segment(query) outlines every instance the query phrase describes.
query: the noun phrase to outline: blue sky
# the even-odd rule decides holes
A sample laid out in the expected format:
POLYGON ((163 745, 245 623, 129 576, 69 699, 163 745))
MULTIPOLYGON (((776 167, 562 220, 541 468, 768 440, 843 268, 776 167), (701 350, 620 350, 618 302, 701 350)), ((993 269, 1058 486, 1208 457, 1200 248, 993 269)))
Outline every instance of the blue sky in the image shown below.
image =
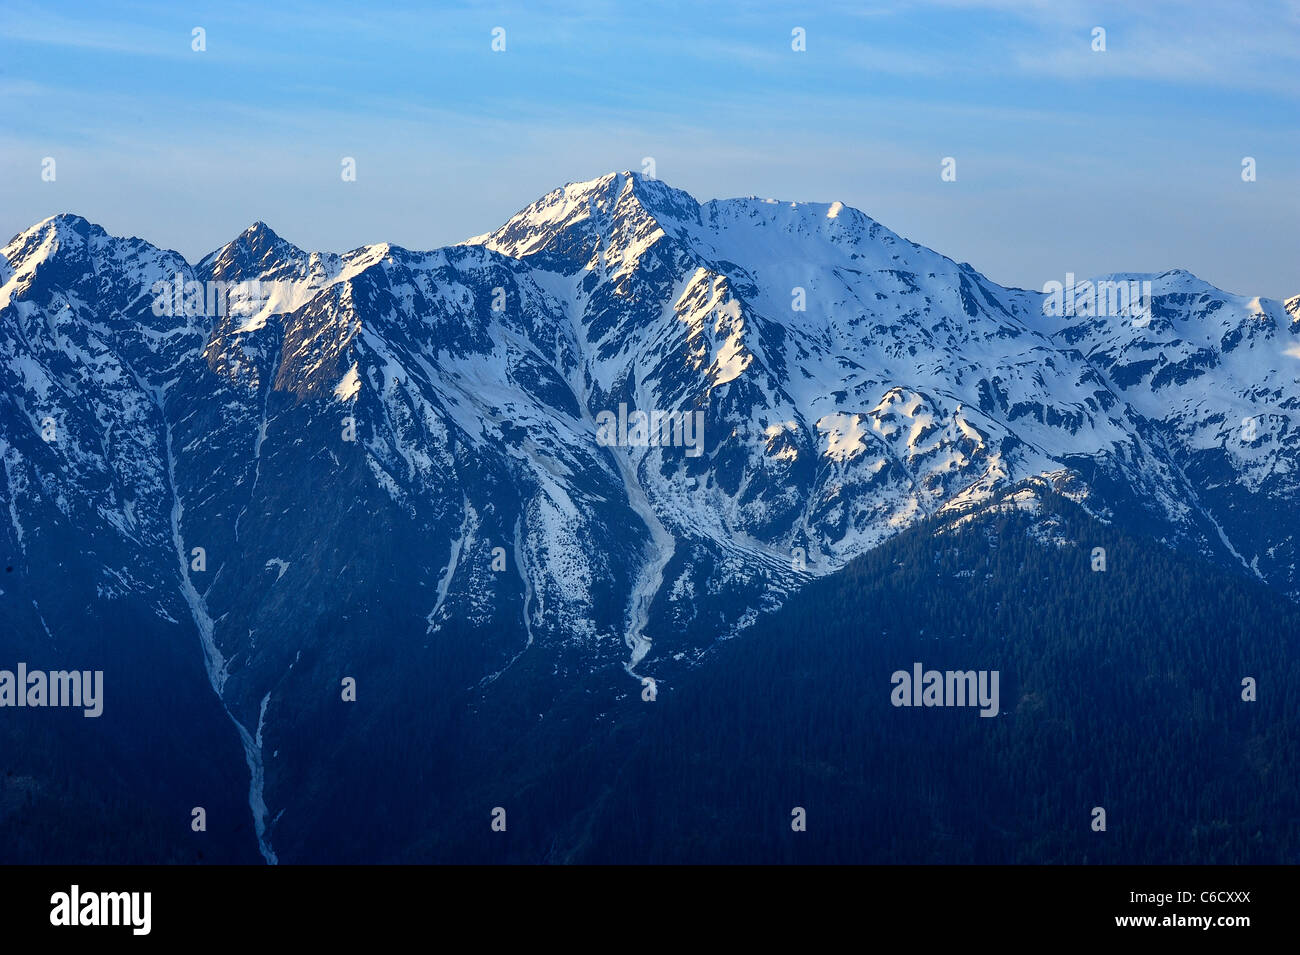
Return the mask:
POLYGON ((845 203, 1005 284, 1038 288, 1065 275, 1186 268, 1230 291, 1279 297, 1300 293, 1300 0, 1218 3, 931 0, 893 3, 676 3, 380 4, 165 4, 101 2, 59 6, 7 0, 0 24, 0 232, 6 237, 55 212, 76 211, 116 234, 136 234, 196 259, 260 218, 301 247, 338 251, 381 240, 426 250, 484 232, 556 185, 655 162, 657 177, 700 198, 746 195, 845 203), (956 158, 957 181, 940 181, 941 159, 956 158), (339 177, 343 156, 356 158, 357 181, 339 177), (1091 50, 1094 26, 1106 29, 1106 52, 1091 50), (56 159, 57 180, 41 181, 41 161, 56 159), (1257 181, 1242 182, 1241 162, 1256 159, 1257 181), (206 30, 206 51, 191 50, 192 28, 206 30), (506 51, 491 50, 493 27, 505 28, 506 51), (791 50, 793 28, 806 30, 806 52, 791 50))

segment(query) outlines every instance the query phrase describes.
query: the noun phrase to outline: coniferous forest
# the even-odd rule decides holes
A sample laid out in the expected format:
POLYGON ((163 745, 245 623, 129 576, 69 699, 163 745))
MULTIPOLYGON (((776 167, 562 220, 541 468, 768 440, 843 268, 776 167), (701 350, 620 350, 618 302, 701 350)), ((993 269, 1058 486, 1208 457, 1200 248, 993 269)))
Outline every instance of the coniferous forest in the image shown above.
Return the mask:
POLYGON ((741 637, 718 645, 686 678, 647 704, 634 694, 594 738, 576 699, 572 722, 557 728, 483 727, 480 794, 515 793, 531 810, 512 818, 508 842, 486 838, 467 820, 434 825, 406 859, 490 857, 523 861, 1041 863, 1292 863, 1300 859, 1300 742, 1297 738, 1300 610, 1270 590, 1094 520, 1069 501, 1048 497, 1041 516, 1012 510, 937 536, 920 526, 807 589, 741 637), (984 719, 974 707, 901 708, 890 705, 890 674, 918 662, 939 670, 1000 670, 1001 713, 984 719), (1092 571, 1092 547, 1106 548, 1107 570, 1092 571), (791 830, 793 808, 806 810, 806 832, 791 830), (1247 676, 1258 685, 1255 702, 1241 698, 1247 676), (1106 810, 1106 831, 1092 829, 1096 807, 1106 810))
MULTIPOLYGON (((525 657, 486 691, 467 679, 481 663, 481 634, 449 634, 419 677, 428 695, 299 714, 336 786, 304 800, 297 824, 334 837, 293 847, 301 861, 526 862, 1293 863, 1300 860, 1299 608, 1272 590, 1096 520, 1063 498, 1048 495, 1040 512, 1003 509, 941 532, 921 524, 809 587, 732 640, 722 640, 646 702, 637 683, 616 667, 562 680, 525 657), (919 662, 928 670, 998 670, 1001 712, 988 719, 975 707, 894 707, 890 674, 919 662), (497 806, 509 813, 508 832, 493 832, 485 822, 497 806), (1095 546, 1106 549, 1106 570, 1091 569, 1095 546), (1254 679, 1256 700, 1242 700, 1245 678, 1254 679), (806 831, 791 828, 795 808, 803 809, 806 831), (1105 810, 1105 831, 1093 830, 1096 808, 1105 810)), ((87 734, 76 712, 57 722, 6 722, 13 739, 0 750, 0 839, 9 861, 259 862, 251 824, 240 802, 248 782, 218 771, 238 759, 209 699, 174 699, 136 659, 115 671, 140 683, 87 734), (156 714, 160 705, 193 727, 193 752, 170 751, 156 714), (209 806, 209 838, 192 840, 173 818, 201 799, 209 806), (159 734, 158 745, 123 750, 121 740, 139 732, 159 734)), ((287 845, 293 821, 285 817, 277 833, 287 845)), ((334 671, 337 660, 302 663, 334 671)))

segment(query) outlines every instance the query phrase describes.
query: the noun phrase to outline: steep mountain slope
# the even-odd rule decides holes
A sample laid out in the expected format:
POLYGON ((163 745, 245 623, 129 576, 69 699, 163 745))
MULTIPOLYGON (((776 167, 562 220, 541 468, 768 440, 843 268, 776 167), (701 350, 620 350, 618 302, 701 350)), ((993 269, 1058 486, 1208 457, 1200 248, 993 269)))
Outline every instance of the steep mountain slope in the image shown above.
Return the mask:
POLYGON ((915 526, 798 593, 737 640, 718 644, 705 661, 651 703, 628 699, 607 720, 586 719, 580 695, 562 720, 540 722, 497 710, 457 728, 466 749, 529 753, 530 759, 488 761, 449 785, 474 781, 468 793, 446 799, 448 814, 431 823, 403 860, 590 863, 1293 864, 1300 859, 1300 743, 1294 731, 1300 661, 1300 607, 1266 587, 1101 522, 1039 482, 1029 482, 971 512, 957 527, 933 519, 915 526), (983 719, 977 706, 901 707, 892 705, 894 671, 998 671, 998 715, 983 719), (505 803, 511 815, 508 834, 490 832, 482 806, 505 803), (1109 555, 1105 573, 1091 569, 1094 546, 1109 555), (1241 699, 1245 676, 1260 689, 1253 703, 1241 699), (806 810, 806 831, 792 829, 794 807, 806 810), (1095 806, 1106 811, 1106 832, 1092 829, 1095 806))
POLYGON ((1107 379, 1111 390, 1142 417, 1141 437, 1170 464, 1178 498, 1193 512, 1202 513, 1234 562, 1296 598, 1300 596, 1297 556, 1300 510, 1296 506, 1300 482, 1295 466, 1300 453, 1300 422, 1297 385, 1300 380, 1300 296, 1282 302, 1223 293, 1186 272, 1174 271, 1151 278, 1133 275, 1108 277, 1120 281, 1148 280, 1152 283, 1151 317, 1148 324, 1077 315, 1052 337, 1078 352, 1107 379))
MULTIPOLYGON (((203 677, 203 651, 181 584, 181 507, 176 493, 171 419, 181 416, 179 384, 203 376, 198 354, 208 333, 205 321, 154 317, 149 292, 152 282, 191 270, 180 257, 135 240, 116 240, 80 218, 65 217, 44 222, 5 247, 0 317, 0 407, 3 496, 7 519, 0 528, 6 571, 0 583, 0 620, 5 670, 25 661, 33 669, 104 670, 104 715, 88 720, 78 711, 4 710, 5 787, 23 786, 33 793, 25 813, 0 813, 15 837, 3 840, 15 861, 199 859, 243 862, 256 857, 237 737, 203 677), (212 814, 211 837, 201 846, 186 838, 196 805, 212 814)), ((192 387, 212 395, 217 382, 192 387)))
POLYGON ((840 206, 729 199, 700 204, 662 184, 624 173, 569 187, 542 199, 493 233, 474 239, 580 286, 569 298, 601 362, 594 375, 607 404, 630 397, 653 407, 705 406, 709 411, 711 476, 687 504, 674 492, 692 472, 652 448, 639 454, 651 499, 675 526, 805 548, 812 570, 834 567, 922 515, 963 508, 998 484, 1069 467, 1085 475, 1097 508, 1216 559, 1254 569, 1293 595, 1300 594, 1288 548, 1295 528, 1288 523, 1257 538, 1258 522, 1238 527, 1244 502, 1294 521, 1295 488, 1285 476, 1295 430, 1287 415, 1296 400, 1300 326, 1294 304, 1239 299, 1199 283, 1195 298, 1184 288, 1185 272, 1155 278, 1152 322, 1142 324, 1126 315, 1046 317, 1042 294, 1000 289, 970 269, 899 238, 860 213, 840 206), (1189 474, 1187 458, 1202 450, 1218 451, 1239 469, 1198 465, 1189 474), (1258 436, 1229 427, 1249 415, 1259 420, 1258 436))
MULTIPOLYGON (((564 712, 577 693, 616 705, 652 678, 670 689, 717 640, 739 633, 806 585, 921 521, 953 522, 1022 481, 1042 475, 1093 514, 1296 595, 1296 380, 1300 303, 1238 299, 1179 272, 1153 278, 1152 318, 1045 315, 1042 294, 1004 288, 844 206, 741 199, 702 203, 659 182, 625 172, 555 190, 493 232, 432 253, 376 244, 339 255, 301 251, 260 223, 195 265, 137 239, 116 239, 74 215, 40 222, 0 249, 0 455, 4 462, 8 565, 0 606, 25 652, 98 626, 182 634, 244 752, 224 773, 242 778, 263 858, 340 858, 380 857, 411 843, 410 825, 348 838, 322 835, 385 811, 405 820, 433 770, 424 762, 468 708, 546 720, 564 712), (700 415, 699 441, 606 441, 599 421, 638 412, 700 415), (159 301, 191 282, 199 307, 160 314, 159 301), (356 680, 357 703, 341 701, 344 680, 356 680), (81 599, 63 577, 69 571, 88 588, 81 599)), ((178 657, 175 681, 198 694, 178 657)), ((491 776, 467 754, 460 771, 491 776)))

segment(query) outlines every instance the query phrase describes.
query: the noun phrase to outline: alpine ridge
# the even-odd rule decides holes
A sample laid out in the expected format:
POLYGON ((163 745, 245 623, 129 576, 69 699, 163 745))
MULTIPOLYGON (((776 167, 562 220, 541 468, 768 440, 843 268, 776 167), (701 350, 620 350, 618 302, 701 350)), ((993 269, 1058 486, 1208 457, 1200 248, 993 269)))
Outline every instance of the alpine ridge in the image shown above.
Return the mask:
MULTIPOLYGON (((345 781, 321 776, 342 754, 364 766, 368 734, 397 716, 338 716, 340 679, 413 703, 434 680, 482 700, 510 673, 529 677, 513 704, 550 719, 580 676, 608 672, 611 698, 640 693, 643 679, 667 688, 718 641, 736 636, 805 586, 922 521, 957 522, 1019 488, 1049 487, 1092 514, 1300 598, 1300 295, 1285 302, 1222 292, 1184 271, 1102 278, 1151 282, 1151 313, 1045 315, 1044 293, 1001 286, 842 204, 730 199, 701 202, 656 180, 625 171, 555 189, 488 233, 426 253, 381 243, 339 254, 302 251, 260 222, 197 263, 64 213, 34 225, 0 249, 0 472, 6 506, 0 537, 11 572, 0 581, 0 621, 35 665, 61 654, 81 668, 115 641, 135 642, 141 657, 173 660, 177 685, 215 697, 244 754, 242 793, 262 859, 301 858, 315 836, 297 810, 304 798, 347 798, 345 781), (665 442, 601 443, 595 419, 618 410, 703 413, 702 454, 665 442), (229 291, 220 314, 156 314, 157 288, 176 279, 229 291), (309 719, 337 733, 296 733, 309 719)), ((109 661, 105 718, 112 716, 114 679, 109 661)))

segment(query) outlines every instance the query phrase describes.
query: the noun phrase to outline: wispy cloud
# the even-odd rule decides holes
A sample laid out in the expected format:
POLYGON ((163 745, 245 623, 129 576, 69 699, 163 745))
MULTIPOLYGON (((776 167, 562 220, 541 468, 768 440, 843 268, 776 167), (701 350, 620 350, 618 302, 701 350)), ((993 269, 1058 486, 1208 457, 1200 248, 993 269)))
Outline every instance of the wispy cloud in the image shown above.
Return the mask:
POLYGON ((196 14, 165 4, 106 2, 75 17, 13 0, 0 24, 0 230, 16 231, 66 208, 197 256, 261 217, 306 246, 337 249, 385 239, 420 249, 480 233, 551 187, 656 159, 660 176, 702 198, 749 194, 855 204, 892 228, 1014 284, 1039 284, 1045 272, 1186 266, 1227 288, 1275 295, 1296 290, 1300 249, 1300 130, 1294 124, 1300 3, 1217 4, 1034 2, 983 0, 722 4, 446 4, 435 14, 409 3, 360 10, 331 0, 262 7, 235 0, 196 14), (360 179, 345 187, 337 175, 341 156, 356 156, 360 179), (1238 163, 1246 154, 1258 158, 1259 182, 1243 184, 1238 163), (492 53, 490 30, 499 24, 508 30, 508 52, 492 53), (208 28, 208 53, 190 51, 192 25, 208 28), (58 157, 58 183, 39 180, 40 159, 58 157), (940 182, 939 161, 957 157, 958 182, 940 182), (1092 27, 1107 29, 1107 52, 1091 52, 1092 27), (807 28, 807 52, 789 47, 794 26, 807 28))

